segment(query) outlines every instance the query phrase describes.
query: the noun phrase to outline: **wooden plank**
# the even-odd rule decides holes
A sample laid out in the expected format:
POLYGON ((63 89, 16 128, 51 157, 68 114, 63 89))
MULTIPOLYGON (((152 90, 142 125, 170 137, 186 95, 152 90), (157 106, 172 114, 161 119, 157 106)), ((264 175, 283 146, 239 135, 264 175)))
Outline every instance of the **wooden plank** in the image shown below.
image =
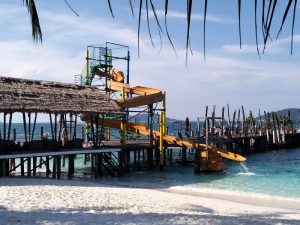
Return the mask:
POLYGON ((121 151, 121 149, 119 148, 102 148, 100 149, 88 149, 68 150, 70 151, 66 150, 58 149, 57 151, 53 152, 38 152, 24 153, 12 154, 0 155, 0 159, 7 159, 18 158, 37 157, 53 156, 64 155, 70 155, 83 154, 98 153, 117 152, 121 151))

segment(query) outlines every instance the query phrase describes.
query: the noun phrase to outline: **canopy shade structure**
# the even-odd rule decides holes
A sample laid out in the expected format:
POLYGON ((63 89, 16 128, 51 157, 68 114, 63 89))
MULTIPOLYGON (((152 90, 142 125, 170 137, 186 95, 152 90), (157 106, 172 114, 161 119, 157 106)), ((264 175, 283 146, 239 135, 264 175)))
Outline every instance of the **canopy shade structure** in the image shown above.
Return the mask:
POLYGON ((54 113, 79 113, 102 114, 124 114, 116 101, 109 98, 110 97, 94 86, 87 86, 55 82, 35 80, 24 79, 0 76, 0 112, 8 113, 17 112, 31 112, 54 113))

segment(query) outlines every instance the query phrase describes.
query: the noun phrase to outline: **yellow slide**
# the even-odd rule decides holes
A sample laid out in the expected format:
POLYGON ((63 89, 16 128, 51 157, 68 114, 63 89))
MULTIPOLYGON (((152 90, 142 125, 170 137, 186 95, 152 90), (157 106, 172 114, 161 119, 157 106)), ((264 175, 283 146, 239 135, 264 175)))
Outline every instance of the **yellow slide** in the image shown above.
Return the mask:
MULTIPOLYGON (((123 72, 114 68, 112 71, 111 75, 109 75, 109 80, 107 81, 107 85, 110 90, 122 92, 122 91, 124 87, 125 93, 132 95, 138 95, 134 97, 127 98, 124 100, 119 100, 119 104, 124 108, 129 108, 147 105, 153 104, 162 101, 164 95, 161 90, 156 89, 147 87, 139 86, 132 87, 128 84, 124 84, 124 76, 123 72)), ((95 74, 101 77, 105 77, 105 73, 102 71, 98 69, 95 74)))
MULTIPOLYGON (((168 135, 164 135, 163 140, 181 147, 206 149, 206 145, 204 144, 197 144, 189 142, 173 136, 168 135)), ((213 146, 208 146, 208 151, 212 153, 216 153, 224 158, 226 158, 232 160, 241 162, 246 161, 246 158, 238 154, 232 153, 213 146)), ((145 125, 133 123, 128 122, 126 126, 127 130, 138 134, 145 135, 150 135, 150 129, 148 129, 145 125)), ((118 129, 120 129, 121 125, 121 121, 119 120, 107 119, 100 119, 99 124, 103 124, 103 126, 118 129)), ((161 133, 157 131, 153 131, 153 133, 154 137, 159 138, 161 133)), ((89 120, 90 119, 84 117, 84 115, 81 115, 81 120, 88 122, 89 120)), ((206 152, 201 152, 201 156, 205 158, 206 156, 206 152)))

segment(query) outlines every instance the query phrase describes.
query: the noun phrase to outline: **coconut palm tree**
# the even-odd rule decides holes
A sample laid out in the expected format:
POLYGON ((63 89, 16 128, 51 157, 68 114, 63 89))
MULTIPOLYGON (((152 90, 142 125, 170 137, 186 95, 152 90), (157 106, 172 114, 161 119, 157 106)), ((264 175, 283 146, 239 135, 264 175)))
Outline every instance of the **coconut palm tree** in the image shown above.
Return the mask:
MULTIPOLYGON (((263 39, 262 41, 263 45, 263 53, 269 39, 271 39, 270 35, 271 27, 274 27, 273 21, 275 16, 275 10, 278 14, 281 22, 277 28, 277 33, 276 40, 284 27, 288 15, 292 12, 291 37, 291 55, 293 50, 293 39, 295 19, 297 4, 297 0, 289 0, 280 2, 287 5, 278 9, 278 0, 255 0, 253 1, 255 24, 254 31, 256 35, 257 54, 260 55, 258 35, 259 30, 261 30, 263 39), (260 16, 257 12, 261 12, 260 16)), ((35 42, 42 42, 42 33, 34 0, 22 0, 24 4, 27 8, 30 16, 32 27, 32 37, 35 42)), ((151 38, 148 13, 152 13, 160 30, 161 26, 158 20, 153 0, 137 0, 138 8, 138 46, 139 44, 139 39, 141 20, 142 11, 145 7, 147 18, 148 27, 150 38, 151 38)), ((187 21, 186 40, 186 52, 190 47, 190 25, 192 14, 193 0, 186 0, 187 9, 186 10, 187 21)), ((242 5, 242 0, 237 0, 238 27, 239 32, 240 48, 242 45, 241 19, 242 5)), ((204 56, 205 54, 205 49, 206 41, 205 37, 206 33, 206 18, 209 1, 207 0, 203 0, 204 20, 203 26, 204 46, 204 56)), ((167 21, 169 1, 165 0, 164 3, 165 7, 164 12, 166 34, 173 48, 175 49, 168 31, 167 21)), ((114 17, 111 0, 107 0, 108 5, 112 16, 114 17)), ((132 14, 134 13, 132 0, 129 0, 129 4, 132 14)), ((66 0, 64 0, 69 7, 74 11, 66 0)))

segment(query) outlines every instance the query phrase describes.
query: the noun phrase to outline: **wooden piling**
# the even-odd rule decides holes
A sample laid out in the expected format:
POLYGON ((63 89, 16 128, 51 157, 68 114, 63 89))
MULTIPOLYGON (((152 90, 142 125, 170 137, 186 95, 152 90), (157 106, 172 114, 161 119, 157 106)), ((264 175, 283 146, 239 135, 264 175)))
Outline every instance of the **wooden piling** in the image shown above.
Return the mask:
POLYGON ((27 159, 27 176, 30 177, 31 177, 31 159, 29 156, 27 159))
POLYGON ((75 159, 74 155, 69 155, 68 158, 68 176, 70 179, 73 175, 75 171, 75 165, 74 167, 75 163, 75 159))
POLYGON ((33 158, 33 166, 32 170, 33 172, 33 176, 36 176, 37 160, 37 157, 33 157, 32 160, 33 158))

